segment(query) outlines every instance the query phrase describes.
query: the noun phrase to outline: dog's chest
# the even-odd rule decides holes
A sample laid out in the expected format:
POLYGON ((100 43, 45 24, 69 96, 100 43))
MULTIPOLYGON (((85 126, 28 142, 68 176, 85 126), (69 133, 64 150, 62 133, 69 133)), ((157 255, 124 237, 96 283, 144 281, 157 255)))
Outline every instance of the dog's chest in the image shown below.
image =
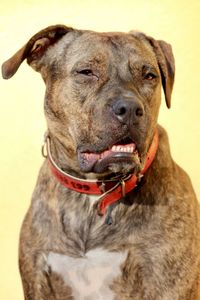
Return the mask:
POLYGON ((50 267, 52 272, 54 272, 62 278, 64 282, 67 286, 71 287, 73 296, 77 300, 92 299, 99 300, 103 300, 107 299, 110 300, 114 299, 115 295, 110 287, 112 283, 121 273, 121 267, 127 256, 127 252, 110 252, 106 250, 101 248, 96 248, 98 249, 90 250, 84 257, 80 258, 75 258, 60 254, 52 252, 49 253, 47 260, 48 267, 50 267))

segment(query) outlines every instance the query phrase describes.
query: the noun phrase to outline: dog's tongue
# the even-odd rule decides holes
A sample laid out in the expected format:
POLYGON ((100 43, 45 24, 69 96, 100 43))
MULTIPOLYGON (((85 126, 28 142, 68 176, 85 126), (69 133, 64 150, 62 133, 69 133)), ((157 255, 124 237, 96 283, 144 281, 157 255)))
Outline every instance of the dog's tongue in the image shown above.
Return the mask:
POLYGON ((121 157, 133 154, 136 148, 136 147, 135 143, 129 143, 131 144, 121 145, 113 145, 111 149, 103 151, 104 152, 98 153, 93 153, 87 152, 81 153, 81 164, 84 169, 89 171, 96 163, 102 162, 105 160, 109 160, 109 158, 112 159, 112 158, 121 156, 121 157))

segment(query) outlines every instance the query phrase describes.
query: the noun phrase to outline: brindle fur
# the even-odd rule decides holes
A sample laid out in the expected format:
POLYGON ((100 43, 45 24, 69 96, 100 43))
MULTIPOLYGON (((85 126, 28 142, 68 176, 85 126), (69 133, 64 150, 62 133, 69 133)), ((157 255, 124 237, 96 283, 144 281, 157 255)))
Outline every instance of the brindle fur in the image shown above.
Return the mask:
POLYGON ((38 33, 3 66, 3 77, 8 78, 14 75, 22 61, 27 58, 28 62, 35 70, 40 72, 46 84, 45 111, 49 133, 51 140, 53 157, 61 168, 76 176, 86 178, 91 176, 100 177, 109 176, 109 172, 124 170, 131 167, 122 163, 118 166, 112 165, 104 174, 93 174, 85 172, 81 167, 77 158, 77 149, 89 148, 94 151, 100 151, 115 143, 128 133, 136 142, 143 164, 157 126, 159 135, 159 146, 155 160, 138 187, 128 194, 112 211, 113 224, 109 225, 105 224, 105 218, 97 215, 97 202, 91 205, 87 195, 77 193, 62 186, 51 173, 47 160, 43 163, 33 195, 31 204, 24 221, 21 232, 19 261, 25 296, 25 300, 60 300, 74 299, 71 287, 64 284, 63 279, 48 267, 46 262, 49 251, 75 257, 83 257, 88 251, 99 247, 112 251, 127 251, 128 255, 121 267, 121 275, 114 280, 110 287, 114 294, 116 300, 132 299, 137 300, 200 300, 200 218, 199 207, 189 177, 171 158, 167 135, 164 129, 157 125, 157 120, 161 98, 161 84, 164 90, 167 104, 169 108, 174 76, 174 62, 170 45, 137 32, 126 33, 100 33, 72 29, 61 25, 56 25, 45 29, 38 33), (130 116, 129 123, 123 124, 112 114, 110 108, 114 100, 119 97, 126 99, 137 98, 144 108, 144 114, 135 124, 130 116), (141 68, 145 63, 150 64, 158 74, 158 78, 144 83, 141 79, 141 68), (88 77, 77 73, 77 70, 93 68, 95 76, 88 77))

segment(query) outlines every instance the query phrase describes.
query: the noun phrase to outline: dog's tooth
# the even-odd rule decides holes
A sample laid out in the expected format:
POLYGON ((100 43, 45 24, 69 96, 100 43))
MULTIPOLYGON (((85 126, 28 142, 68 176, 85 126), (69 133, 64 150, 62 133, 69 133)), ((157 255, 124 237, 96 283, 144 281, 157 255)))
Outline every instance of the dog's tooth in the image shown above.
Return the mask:
POLYGON ((129 145, 113 145, 111 149, 112 152, 123 152, 132 153, 134 151, 135 147, 135 145, 133 144, 129 145))
POLYGON ((115 152, 115 146, 113 145, 111 149, 111 151, 115 152))

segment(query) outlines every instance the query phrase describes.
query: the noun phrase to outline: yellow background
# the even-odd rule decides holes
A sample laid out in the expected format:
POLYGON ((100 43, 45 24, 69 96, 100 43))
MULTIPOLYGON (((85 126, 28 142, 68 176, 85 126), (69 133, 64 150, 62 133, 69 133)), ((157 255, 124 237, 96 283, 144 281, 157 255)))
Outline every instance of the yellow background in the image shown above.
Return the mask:
MULTIPOLYGON (((148 0, 109 0, 94 1, 88 0, 44 0, 20 0, 2 0, 0 4, 0 59, 1 63, 12 55, 35 33, 46 26, 61 23, 83 29, 91 29, 101 31, 128 31, 132 29, 137 29, 145 32, 159 39, 164 39, 172 44, 176 61, 176 78, 172 100, 172 108, 168 111, 163 101, 160 116, 160 123, 168 129, 173 157, 190 174, 196 193, 200 196, 200 166, 199 162, 200 138, 200 125, 199 121, 200 103, 200 0, 194 0, 148 0)), ((23 217, 29 205, 31 195, 42 159, 40 152, 40 147, 45 129, 45 122, 43 116, 43 107, 44 85, 39 75, 23 63, 16 75, 11 79, 7 81, 0 80, 0 181, 0 300, 18 300, 23 299, 17 261, 18 241, 19 231, 23 217)))

